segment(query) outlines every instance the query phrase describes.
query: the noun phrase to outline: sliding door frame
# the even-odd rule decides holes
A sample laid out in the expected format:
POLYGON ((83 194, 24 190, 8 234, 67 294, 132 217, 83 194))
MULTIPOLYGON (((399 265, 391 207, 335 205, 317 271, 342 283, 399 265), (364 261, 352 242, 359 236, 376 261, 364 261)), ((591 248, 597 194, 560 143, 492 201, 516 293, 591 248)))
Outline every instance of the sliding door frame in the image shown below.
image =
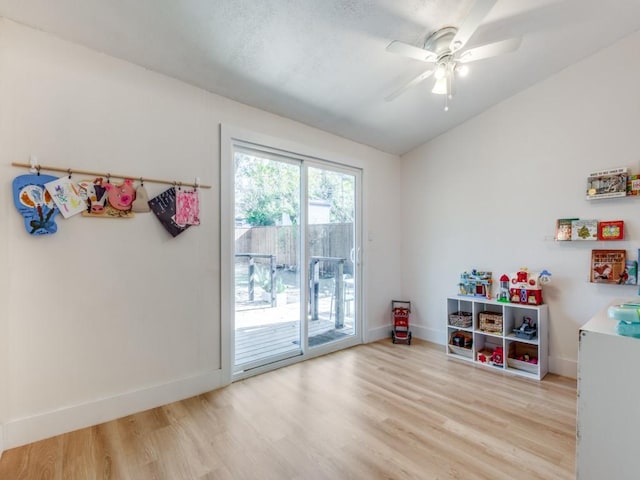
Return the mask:
MULTIPOLYGON (((362 343, 365 339, 365 325, 363 307, 363 291, 362 258, 364 254, 362 240, 363 223, 362 218, 362 170, 357 167, 323 158, 330 156, 313 152, 309 148, 280 139, 248 130, 221 124, 220 137, 220 217, 221 221, 220 236, 220 280, 221 356, 220 363, 222 367, 223 383, 227 384, 245 377, 260 373, 362 343), (302 354, 253 369, 248 373, 233 374, 235 341, 234 322, 235 308, 234 289, 232 284, 234 267, 235 189, 234 152, 236 144, 246 147, 252 145, 261 150, 303 161, 301 189, 301 197, 306 201, 307 193, 307 171, 309 166, 329 168, 354 174, 356 181, 355 217, 356 221, 354 242, 356 255, 355 262, 356 279, 355 334, 346 340, 309 349, 308 345, 307 316, 305 312, 301 319, 302 323, 302 354)), ((302 230, 301 239, 304 258, 308 257, 306 218, 307 214, 306 205, 301 205, 302 230)), ((306 283, 308 265, 301 262, 301 282, 306 283)))

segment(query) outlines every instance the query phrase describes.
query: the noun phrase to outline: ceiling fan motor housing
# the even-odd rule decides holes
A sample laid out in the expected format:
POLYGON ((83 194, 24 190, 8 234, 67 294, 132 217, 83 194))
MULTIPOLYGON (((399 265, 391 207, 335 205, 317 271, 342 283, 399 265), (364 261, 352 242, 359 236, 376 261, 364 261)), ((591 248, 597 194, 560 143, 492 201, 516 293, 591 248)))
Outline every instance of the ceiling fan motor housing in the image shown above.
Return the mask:
POLYGON ((458 30, 454 27, 445 27, 435 32, 428 37, 425 42, 424 47, 425 50, 433 52, 437 54, 437 58, 433 60, 439 63, 444 56, 451 56, 454 52, 451 43, 458 30))

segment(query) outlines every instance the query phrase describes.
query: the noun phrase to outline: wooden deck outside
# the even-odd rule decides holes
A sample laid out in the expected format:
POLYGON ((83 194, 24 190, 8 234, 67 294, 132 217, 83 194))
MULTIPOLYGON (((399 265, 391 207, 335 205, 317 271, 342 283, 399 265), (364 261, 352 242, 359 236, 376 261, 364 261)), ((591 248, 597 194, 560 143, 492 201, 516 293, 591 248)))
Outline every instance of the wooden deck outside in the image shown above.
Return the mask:
MULTIPOLYGON (((300 340, 300 322, 290 320, 299 317, 300 304, 298 302, 274 307, 267 306, 240 310, 236 310, 235 349, 235 365, 244 365, 271 356, 291 352, 301 351, 300 340)), ((356 333, 353 322, 353 311, 347 311, 342 328, 336 328, 335 316, 332 314, 330 298, 320 299, 319 316, 318 320, 309 320, 309 343, 310 347, 324 344, 356 333)))
MULTIPOLYGON (((276 355, 301 352, 300 339, 300 308, 300 277, 295 271, 278 270, 277 276, 285 284, 285 291, 282 299, 272 306, 270 293, 263 297, 265 291, 261 282, 257 281, 251 285, 249 281, 250 275, 245 253, 236 257, 235 274, 236 283, 235 298, 235 366, 246 365, 276 355)), ((309 347, 325 344, 355 333, 354 322, 354 288, 352 280, 345 280, 345 289, 340 296, 336 293, 335 278, 319 278, 315 290, 309 292, 309 297, 317 300, 317 319, 308 321, 309 347), (338 309, 336 303, 338 298, 342 299, 342 308, 338 309), (339 311, 343 321, 335 321, 339 311)), ((307 322, 310 306, 308 306, 303 317, 307 322)), ((254 260, 258 263, 265 260, 253 254, 254 260)), ((256 270, 265 269, 256 265, 256 270)))

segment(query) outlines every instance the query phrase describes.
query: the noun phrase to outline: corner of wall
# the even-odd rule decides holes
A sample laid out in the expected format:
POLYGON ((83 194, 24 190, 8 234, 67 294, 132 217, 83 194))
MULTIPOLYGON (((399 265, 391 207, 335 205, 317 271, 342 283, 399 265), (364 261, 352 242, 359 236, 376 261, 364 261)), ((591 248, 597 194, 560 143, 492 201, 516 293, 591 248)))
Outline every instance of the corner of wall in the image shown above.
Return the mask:
POLYGON ((390 338, 391 326, 389 325, 384 325, 384 326, 372 328, 367 330, 365 340, 364 338, 364 343, 372 343, 386 338, 390 338))

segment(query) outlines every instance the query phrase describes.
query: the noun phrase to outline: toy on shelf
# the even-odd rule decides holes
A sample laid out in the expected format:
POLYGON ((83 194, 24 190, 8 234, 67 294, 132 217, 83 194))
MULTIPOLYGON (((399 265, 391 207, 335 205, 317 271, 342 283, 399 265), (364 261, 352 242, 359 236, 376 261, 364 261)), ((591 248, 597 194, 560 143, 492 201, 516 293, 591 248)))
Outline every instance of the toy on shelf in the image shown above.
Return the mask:
POLYGON ((503 302, 507 303, 510 301, 509 286, 509 277, 504 273, 499 280, 499 292, 496 298, 497 302, 503 302))
POLYGON ((502 367, 504 363, 503 347, 498 346, 493 350, 486 348, 477 352, 477 361, 480 363, 484 363, 489 365, 498 366, 502 367))
POLYGON ((504 358, 503 351, 503 347, 499 346, 498 346, 493 352, 490 358, 490 363, 497 366, 502 366, 503 364, 504 358))
POLYGON ((550 281, 551 274, 546 270, 539 272, 528 272, 527 268, 522 268, 517 272, 510 274, 509 294, 510 302, 515 303, 538 305, 543 304, 542 291, 542 286, 550 281))
POLYGON ((527 317, 525 316, 521 325, 517 328, 513 329, 513 332, 517 338, 527 339, 530 340, 535 338, 537 334, 537 327, 535 323, 531 317, 527 317))
POLYGON ((480 271, 474 269, 470 272, 463 272, 460 277, 459 290, 460 295, 491 298, 492 272, 480 271))

